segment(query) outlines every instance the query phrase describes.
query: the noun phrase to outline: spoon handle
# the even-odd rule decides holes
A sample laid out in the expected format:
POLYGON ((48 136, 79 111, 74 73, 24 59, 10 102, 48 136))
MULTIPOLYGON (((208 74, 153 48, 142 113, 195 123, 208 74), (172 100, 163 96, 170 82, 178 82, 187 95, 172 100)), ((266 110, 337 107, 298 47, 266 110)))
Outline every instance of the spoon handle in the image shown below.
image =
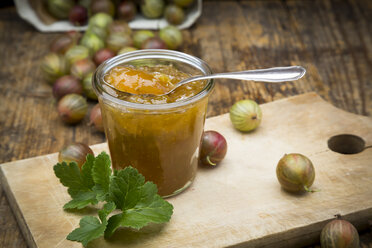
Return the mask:
POLYGON ((271 82, 275 83, 278 82, 293 81, 301 78, 305 75, 306 71, 303 67, 299 66, 291 66, 287 67, 277 67, 265 69, 261 69, 244 71, 225 73, 220 73, 211 75, 191 77, 177 84, 177 87, 186 83, 194 81, 207 79, 218 78, 224 78, 242 80, 246 80, 266 82, 271 82))

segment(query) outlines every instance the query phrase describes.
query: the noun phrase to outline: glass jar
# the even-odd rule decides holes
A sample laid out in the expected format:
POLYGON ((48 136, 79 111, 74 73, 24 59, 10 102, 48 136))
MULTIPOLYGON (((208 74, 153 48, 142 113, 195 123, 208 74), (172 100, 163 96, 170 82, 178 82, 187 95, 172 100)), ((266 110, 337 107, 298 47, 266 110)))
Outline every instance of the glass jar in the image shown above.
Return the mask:
POLYGON ((153 104, 144 104, 126 101, 119 97, 122 93, 104 81, 104 75, 113 68, 120 65, 139 65, 144 66, 159 65, 171 65, 190 76, 199 75, 208 75, 212 73, 208 65, 203 61, 193 56, 170 50, 155 50, 146 49, 123 54, 106 61, 98 67, 93 77, 93 86, 98 97, 102 113, 104 127, 114 169, 121 169, 127 166, 131 166, 137 169, 148 180, 157 184, 160 196, 167 197, 180 193, 191 184, 196 174, 197 169, 200 143, 204 127, 208 98, 214 86, 213 80, 208 80, 203 89, 194 96, 171 103, 153 104))

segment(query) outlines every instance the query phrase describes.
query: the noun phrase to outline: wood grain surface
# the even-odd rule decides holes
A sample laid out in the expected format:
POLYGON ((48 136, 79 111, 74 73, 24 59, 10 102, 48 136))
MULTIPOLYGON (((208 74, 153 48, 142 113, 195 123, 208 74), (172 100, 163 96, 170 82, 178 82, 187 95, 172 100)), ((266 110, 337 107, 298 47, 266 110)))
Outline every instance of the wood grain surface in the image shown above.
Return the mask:
MULTIPOLYGON (((200 167, 194 182, 185 192, 167 199, 175 208, 170 222, 163 225, 151 225, 138 231, 127 229, 120 229, 109 239, 100 238, 91 242, 89 248, 113 248, 126 247, 130 248, 151 247, 155 248, 256 247, 294 248, 318 242, 321 230, 338 213, 359 229, 368 227, 368 221, 372 219, 372 166, 372 148, 355 154, 341 154, 328 148, 328 139, 339 134, 350 133, 363 138, 367 147, 372 145, 372 120, 368 117, 352 114, 334 107, 312 92, 261 105, 263 116, 262 124, 253 132, 243 133, 233 128, 228 114, 221 115, 205 120, 205 130, 216 130, 226 138, 228 145, 228 152, 222 162, 216 167, 200 167), (319 191, 312 193, 292 194, 282 190, 277 180, 275 170, 277 162, 284 154, 293 152, 304 154, 313 162, 316 173, 315 181, 311 188, 319 191), (344 125, 334 125, 334 123, 344 123, 344 125)), ((0 177, 4 184, 4 189, 28 243, 30 247, 48 248, 81 247, 79 243, 66 240, 66 236, 79 225, 80 218, 85 215, 96 215, 95 207, 85 209, 81 211, 63 211, 63 205, 71 199, 66 189, 54 175, 52 167, 58 160, 58 152, 48 155, 16 161, 0 165, 0 177)), ((91 146, 96 155, 103 151, 108 151, 107 143, 91 146)), ((351 145, 347 140, 341 143, 351 145)))
MULTIPOLYGON (((350 112, 368 116, 372 116, 372 35, 371 28, 372 2, 368 0, 347 0, 247 1, 234 1, 203 1, 203 15, 191 29, 184 31, 185 43, 180 50, 202 58, 217 72, 300 64, 308 69, 307 75, 301 82, 276 85, 247 82, 233 82, 226 80, 220 80, 211 99, 208 111, 208 117, 226 113, 235 101, 248 98, 264 103, 305 92, 314 91, 333 105, 350 112)), ((51 93, 51 87, 43 81, 38 66, 39 61, 47 53, 49 43, 57 34, 42 34, 18 17, 13 7, 0 9, 0 137, 2 141, 0 145, 0 162, 6 162, 55 152, 72 141, 84 142, 90 145, 103 142, 105 138, 102 134, 95 132, 86 119, 77 126, 68 126, 61 123, 58 119, 54 100, 51 93)), ((0 247, 26 247, 5 195, 0 188, 0 247)), ((372 239, 370 231, 366 231, 361 237, 363 247, 372 247, 372 239)))

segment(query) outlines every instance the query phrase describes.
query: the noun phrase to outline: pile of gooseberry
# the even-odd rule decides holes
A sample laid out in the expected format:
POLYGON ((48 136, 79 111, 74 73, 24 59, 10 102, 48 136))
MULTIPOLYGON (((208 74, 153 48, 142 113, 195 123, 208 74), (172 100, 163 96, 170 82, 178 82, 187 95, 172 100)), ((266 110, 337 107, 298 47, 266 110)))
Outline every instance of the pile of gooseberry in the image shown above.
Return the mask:
MULTIPOLYGON (((140 30, 135 32, 131 30, 126 21, 122 20, 115 20, 109 15, 105 13, 98 13, 90 18, 87 31, 83 34, 75 31, 66 32, 56 37, 50 45, 50 53, 45 56, 41 63, 41 70, 46 81, 53 86, 53 95, 58 101, 58 110, 60 117, 65 123, 72 124, 80 122, 85 116, 88 110, 88 103, 86 98, 92 101, 97 101, 97 97, 92 86, 92 76, 97 66, 106 60, 111 58, 117 55, 140 49, 176 49, 182 44, 183 40, 181 31, 176 26, 168 26, 162 29, 158 33, 148 30, 140 30)), ((90 121, 98 131, 103 131, 100 111, 99 107, 94 107, 90 116, 90 121)))
POLYGON ((164 17, 170 24, 177 25, 181 24, 185 19, 185 11, 193 4, 194 0, 140 0, 142 1, 134 0, 77 0, 46 0, 45 2, 47 11, 54 17, 59 20, 64 20, 68 19, 73 25, 78 26, 85 25, 88 21, 90 17, 102 12, 105 13, 111 17, 126 21, 130 21, 134 19, 137 13, 141 13, 144 17, 151 19, 164 17))

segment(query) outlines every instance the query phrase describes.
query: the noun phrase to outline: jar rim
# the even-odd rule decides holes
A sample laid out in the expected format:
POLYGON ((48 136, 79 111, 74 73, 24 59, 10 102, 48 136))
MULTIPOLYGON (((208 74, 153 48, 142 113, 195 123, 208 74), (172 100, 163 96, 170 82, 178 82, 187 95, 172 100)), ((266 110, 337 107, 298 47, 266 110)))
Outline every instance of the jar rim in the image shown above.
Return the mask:
MULTIPOLYGON (((148 110, 152 110, 171 109, 181 107, 198 101, 209 95, 214 87, 214 80, 210 78, 204 88, 199 92, 193 96, 182 100, 170 103, 152 104, 147 104, 131 102, 118 98, 103 87, 103 84, 107 84, 103 78, 106 73, 114 67, 131 61, 142 59, 165 59, 171 61, 175 61, 190 65, 205 75, 211 75, 212 71, 206 62, 194 56, 184 53, 178 51, 162 49, 142 49, 144 50, 133 51, 119 55, 107 60, 100 65, 93 74, 92 83, 94 89, 97 95, 114 103, 135 109, 148 110)), ((119 90, 115 90, 113 87, 109 87, 111 91, 116 91, 120 92, 119 90)))

